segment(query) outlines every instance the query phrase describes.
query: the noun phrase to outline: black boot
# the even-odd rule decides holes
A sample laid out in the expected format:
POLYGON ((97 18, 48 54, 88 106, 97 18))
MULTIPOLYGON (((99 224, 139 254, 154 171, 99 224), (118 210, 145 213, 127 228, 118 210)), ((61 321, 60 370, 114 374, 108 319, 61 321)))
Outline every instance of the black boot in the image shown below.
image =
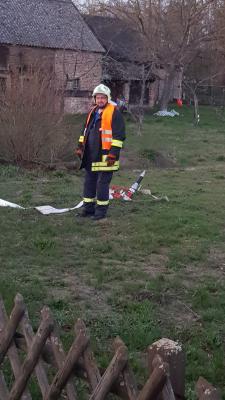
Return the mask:
POLYGON ((107 206, 103 205, 97 205, 95 209, 95 213, 94 216, 91 217, 91 219, 97 221, 103 219, 107 218, 106 217, 107 212, 108 208, 108 204, 107 206))
POLYGON ((84 203, 80 213, 79 216, 82 217, 89 217, 94 216, 95 212, 95 204, 94 202, 92 203, 84 203))
POLYGON ((91 211, 89 211, 84 208, 83 208, 80 214, 78 215, 81 217, 93 217, 95 213, 95 212, 94 210, 90 212, 91 211))
POLYGON ((99 215, 101 214, 97 215, 96 214, 92 216, 91 215, 91 219, 94 221, 96 221, 101 220, 106 218, 106 215, 99 215))

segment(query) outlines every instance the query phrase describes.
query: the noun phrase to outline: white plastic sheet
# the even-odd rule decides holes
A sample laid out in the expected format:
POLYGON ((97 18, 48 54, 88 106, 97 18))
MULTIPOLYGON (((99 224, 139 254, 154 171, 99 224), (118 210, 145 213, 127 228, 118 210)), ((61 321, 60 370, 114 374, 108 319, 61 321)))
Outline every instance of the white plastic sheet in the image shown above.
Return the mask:
POLYGON ((2 199, 0 199, 0 206, 3 207, 7 207, 23 209, 24 210, 33 208, 40 212, 40 213, 44 215, 55 214, 60 214, 77 209, 83 206, 83 201, 80 202, 75 206, 71 208, 65 208, 61 209, 55 208, 51 206, 47 205, 34 207, 29 207, 25 208, 17 204, 6 201, 2 199))
POLYGON ((181 115, 176 111, 174 109, 170 111, 165 110, 159 111, 155 113, 154 114, 154 115, 159 116, 164 116, 162 117, 168 116, 172 117, 177 116, 181 115))
POLYGON ((9 202, 2 199, 0 199, 0 206, 3 207, 7 207, 16 208, 25 209, 25 208, 21 206, 14 203, 9 202))
POLYGON ((58 209, 48 205, 44 206, 35 207, 35 209, 44 215, 55 214, 59 214, 66 213, 66 212, 74 210, 79 208, 82 207, 83 203, 83 201, 82 201, 75 206, 76 207, 68 208, 58 209))

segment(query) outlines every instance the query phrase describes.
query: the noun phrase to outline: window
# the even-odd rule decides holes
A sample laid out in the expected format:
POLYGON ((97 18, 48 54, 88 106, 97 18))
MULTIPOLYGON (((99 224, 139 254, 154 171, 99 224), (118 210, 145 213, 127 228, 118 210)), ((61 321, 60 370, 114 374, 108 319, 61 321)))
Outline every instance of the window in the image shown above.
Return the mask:
POLYGON ((78 78, 72 79, 68 79, 67 77, 66 90, 67 91, 72 91, 76 90, 80 88, 80 79, 78 78))
POLYGON ((20 74, 24 74, 28 72, 28 66, 24 64, 22 66, 21 64, 18 68, 20 74))

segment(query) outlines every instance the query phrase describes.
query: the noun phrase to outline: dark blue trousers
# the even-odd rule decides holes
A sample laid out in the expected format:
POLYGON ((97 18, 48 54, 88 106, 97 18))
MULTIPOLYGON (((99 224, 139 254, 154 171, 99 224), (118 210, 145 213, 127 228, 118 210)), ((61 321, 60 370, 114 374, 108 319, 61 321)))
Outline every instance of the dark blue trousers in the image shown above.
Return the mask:
POLYGON ((84 206, 87 212, 94 213, 97 215, 105 216, 109 205, 109 186, 113 176, 113 172, 104 172, 106 171, 98 172, 93 172, 89 169, 85 169, 85 177, 83 197, 84 197, 84 206), (95 198, 97 199, 95 203, 95 198))

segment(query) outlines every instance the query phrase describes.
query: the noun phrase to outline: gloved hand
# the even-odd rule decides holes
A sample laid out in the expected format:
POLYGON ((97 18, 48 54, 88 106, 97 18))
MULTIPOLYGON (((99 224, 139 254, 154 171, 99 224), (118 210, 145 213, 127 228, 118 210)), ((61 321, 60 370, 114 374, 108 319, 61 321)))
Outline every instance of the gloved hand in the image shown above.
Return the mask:
POLYGON ((116 160, 116 156, 112 154, 108 154, 107 159, 106 157, 107 166, 113 166, 116 160))
POLYGON ((79 158, 81 161, 82 158, 84 149, 83 146, 79 146, 76 150, 75 153, 79 158))

